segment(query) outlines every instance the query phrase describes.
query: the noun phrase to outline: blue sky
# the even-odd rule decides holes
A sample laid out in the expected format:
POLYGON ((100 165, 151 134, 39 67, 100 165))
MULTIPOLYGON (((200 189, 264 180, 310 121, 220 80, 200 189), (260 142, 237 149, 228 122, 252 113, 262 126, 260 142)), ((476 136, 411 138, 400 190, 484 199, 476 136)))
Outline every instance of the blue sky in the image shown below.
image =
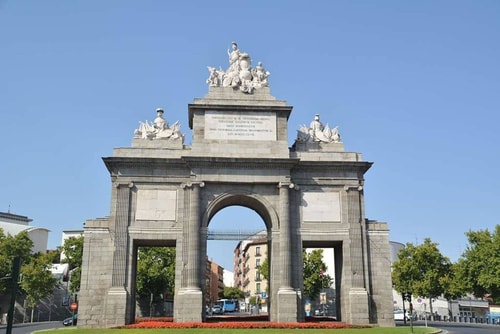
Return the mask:
MULTIPOLYGON (((207 93, 207 65, 227 68, 226 49, 236 40, 241 50, 249 53, 254 62, 262 61, 271 74, 269 79, 272 95, 294 107, 288 124, 290 146, 300 125, 309 123, 316 112, 332 126, 338 125, 347 151, 362 153, 365 160, 375 162, 365 176, 366 217, 389 223, 391 241, 421 243, 426 236, 438 243, 443 254, 455 261, 466 247, 465 231, 492 228, 499 223, 500 179, 497 172, 500 161, 497 126, 500 110, 500 1, 465 1, 239 1, 0 1, 0 179, 0 211, 29 216, 35 225, 50 229, 49 248, 59 246, 62 230, 79 229, 86 219, 109 215, 110 179, 101 157, 111 156, 113 147, 128 147, 139 121, 152 120, 156 107, 163 107, 169 122, 179 120, 190 144, 187 105, 207 93)), ((223 229, 247 212, 228 209, 215 217, 213 227, 223 229)), ((209 246, 210 256, 223 264, 231 260, 220 258, 228 249, 209 246)), ((255 228, 264 227, 258 216, 249 214, 244 223, 255 228)))

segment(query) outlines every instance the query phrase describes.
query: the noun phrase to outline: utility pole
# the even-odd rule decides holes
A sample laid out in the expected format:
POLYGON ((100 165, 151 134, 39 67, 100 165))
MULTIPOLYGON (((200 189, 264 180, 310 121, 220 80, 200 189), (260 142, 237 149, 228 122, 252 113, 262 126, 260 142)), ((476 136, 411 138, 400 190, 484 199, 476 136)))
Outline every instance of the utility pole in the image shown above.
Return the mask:
POLYGON ((11 298, 7 318, 7 325, 6 334, 12 334, 12 329, 14 314, 16 297, 18 285, 18 281, 20 270, 21 262, 21 258, 17 255, 13 260, 12 272, 11 281, 12 279, 11 298))

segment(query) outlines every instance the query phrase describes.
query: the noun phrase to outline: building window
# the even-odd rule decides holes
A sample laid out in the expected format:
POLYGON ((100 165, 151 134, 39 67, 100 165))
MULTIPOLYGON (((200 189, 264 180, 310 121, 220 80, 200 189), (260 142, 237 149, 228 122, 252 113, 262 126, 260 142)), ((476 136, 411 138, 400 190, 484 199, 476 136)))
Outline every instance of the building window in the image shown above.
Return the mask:
POLYGON ((261 292, 261 283, 256 283, 256 294, 260 294, 261 292))
POLYGON ((261 263, 260 259, 256 259, 256 268, 259 268, 261 264, 261 263))
POLYGON ((260 246, 258 246, 256 247, 255 256, 261 256, 261 251, 260 246))

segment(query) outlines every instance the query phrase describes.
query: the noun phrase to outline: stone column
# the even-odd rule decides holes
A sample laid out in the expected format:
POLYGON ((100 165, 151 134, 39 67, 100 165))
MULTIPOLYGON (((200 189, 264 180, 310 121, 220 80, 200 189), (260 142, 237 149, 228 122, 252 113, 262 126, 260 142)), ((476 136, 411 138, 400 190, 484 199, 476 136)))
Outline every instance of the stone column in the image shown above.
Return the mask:
POLYGON ((181 272, 185 279, 181 277, 181 281, 186 282, 184 287, 180 288, 176 296, 176 305, 174 309, 174 318, 176 322, 199 322, 203 320, 204 310, 203 299, 201 285, 201 276, 202 270, 206 267, 202 264, 201 253, 201 233, 200 229, 201 225, 201 216, 200 207, 201 193, 200 189, 206 185, 202 182, 191 182, 181 186, 185 191, 185 200, 187 217, 183 222, 184 226, 183 241, 183 251, 187 254, 183 254, 184 262, 184 268, 181 272))
POLYGON ((112 283, 112 287, 125 287, 126 267, 128 241, 127 243, 127 231, 129 223, 130 189, 134 186, 131 182, 130 184, 117 184, 117 198, 114 229, 114 249, 113 260, 112 283))
POLYGON ((364 257, 365 249, 365 245, 363 241, 366 236, 362 234, 365 232, 363 227, 364 221, 362 214, 360 191, 362 191, 362 186, 352 187, 345 186, 345 190, 347 194, 348 210, 349 234, 350 241, 349 245, 350 265, 351 270, 345 274, 350 281, 351 285, 349 292, 349 301, 348 316, 347 322, 352 323, 365 324, 369 324, 369 307, 368 292, 366 288, 365 273, 365 261, 364 257))
POLYGON ((363 223, 363 217, 361 217, 361 211, 359 197, 360 196, 359 192, 363 188, 350 188, 346 187, 348 202, 348 212, 349 220, 350 250, 351 271, 352 277, 352 287, 357 288, 365 288, 364 267, 364 246, 362 233, 363 233, 362 225, 363 223))
POLYGON ((293 184, 280 182, 278 186, 279 188, 279 194, 280 202, 279 200, 280 230, 280 253, 282 273, 281 279, 280 290, 292 290, 292 266, 291 261, 292 257, 291 250, 292 241, 291 240, 289 204, 289 189, 293 188, 293 184))
POLYGON ((123 184, 115 183, 116 191, 116 203, 114 215, 114 229, 111 231, 114 242, 113 261, 112 269, 111 286, 107 293, 105 302, 104 317, 106 320, 106 326, 115 325, 122 325, 130 322, 131 313, 127 313, 130 308, 126 305, 129 303, 128 296, 130 291, 127 291, 126 282, 126 276, 129 271, 130 264, 127 263, 129 246, 128 243, 128 232, 130 208, 130 193, 135 184, 131 183, 123 184))
POLYGON ((277 294, 278 299, 277 303, 278 309, 276 322, 297 322, 298 317, 297 310, 297 293, 292 286, 292 275, 298 271, 293 269, 292 262, 292 237, 290 219, 290 210, 289 205, 290 197, 289 190, 295 186, 291 183, 287 182, 281 182, 278 184, 279 192, 279 209, 280 229, 279 259, 271 259, 279 262, 279 268, 281 268, 280 287, 277 294))
POLYGON ((200 258, 200 222, 201 218, 200 213, 200 188, 204 187, 204 182, 198 183, 191 183, 186 186, 191 190, 190 197, 190 208, 188 232, 188 239, 187 243, 188 247, 187 262, 187 268, 186 272, 187 276, 187 289, 197 291, 201 290, 200 281, 200 267, 201 263, 200 258))

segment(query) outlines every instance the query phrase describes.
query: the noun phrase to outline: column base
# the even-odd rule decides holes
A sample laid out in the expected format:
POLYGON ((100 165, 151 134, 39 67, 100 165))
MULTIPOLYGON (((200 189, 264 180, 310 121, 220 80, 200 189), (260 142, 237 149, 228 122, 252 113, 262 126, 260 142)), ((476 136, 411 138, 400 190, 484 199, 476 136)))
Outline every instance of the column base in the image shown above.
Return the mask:
POLYGON ((174 322, 202 322, 203 320, 204 310, 203 295, 201 290, 197 288, 181 288, 175 297, 174 316, 174 322))
POLYGON ((107 328, 110 327, 126 325, 127 323, 127 301, 128 293, 125 288, 121 287, 113 287, 108 290, 105 300, 104 319, 103 327, 107 328))
POLYGON ((298 322, 298 307, 297 309, 298 301, 298 294, 294 289, 290 288, 279 288, 277 295, 277 306, 278 310, 277 315, 277 322, 298 322))
POLYGON ((349 292, 349 301, 350 307, 348 311, 348 323, 355 324, 361 324, 359 325, 369 324, 369 305, 368 294, 365 288, 351 288, 349 292))

